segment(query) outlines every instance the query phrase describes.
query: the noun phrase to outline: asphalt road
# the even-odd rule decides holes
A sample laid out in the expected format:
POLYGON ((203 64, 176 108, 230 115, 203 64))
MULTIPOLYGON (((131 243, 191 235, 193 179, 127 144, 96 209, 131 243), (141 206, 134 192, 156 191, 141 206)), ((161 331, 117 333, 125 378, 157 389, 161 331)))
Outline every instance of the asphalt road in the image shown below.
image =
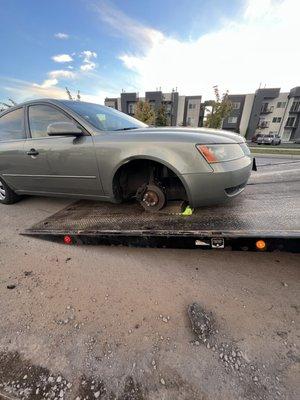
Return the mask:
POLYGON ((280 157, 276 158, 276 156, 269 157, 267 156, 255 156, 256 160, 258 166, 275 166, 280 165, 280 168, 283 169, 289 168, 292 169, 297 168, 300 164, 300 157, 299 159, 295 159, 280 157))
MULTIPOLYGON (((0 240, 0 306, 1 310, 0 345, 0 398, 61 399, 175 400, 282 399, 295 400, 299 398, 299 340, 300 284, 299 255, 284 253, 258 253, 92 246, 68 246, 18 235, 21 230, 68 205, 69 200, 31 197, 13 206, 0 206, 1 233, 0 240), (201 340, 193 333, 187 310, 189 305, 195 302, 202 306, 213 324, 205 340, 201 340)), ((275 171, 294 170, 296 165, 276 163, 274 158, 259 158, 258 163, 264 170, 268 170, 267 164, 273 163, 275 171)))

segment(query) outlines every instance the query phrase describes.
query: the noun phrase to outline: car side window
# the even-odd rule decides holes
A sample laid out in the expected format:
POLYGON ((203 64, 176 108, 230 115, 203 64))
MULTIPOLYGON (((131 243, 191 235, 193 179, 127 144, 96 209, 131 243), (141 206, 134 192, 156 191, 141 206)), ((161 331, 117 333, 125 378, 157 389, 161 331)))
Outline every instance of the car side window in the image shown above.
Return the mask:
POLYGON ((22 107, 17 109, 9 112, 0 117, 0 141, 11 140, 16 140, 25 139, 26 137, 24 129, 24 112, 22 107))
POLYGON ((69 122, 73 120, 68 117, 63 113, 51 106, 45 105, 33 105, 29 107, 29 125, 32 138, 48 137, 47 130, 48 126, 53 123, 58 122, 69 122))

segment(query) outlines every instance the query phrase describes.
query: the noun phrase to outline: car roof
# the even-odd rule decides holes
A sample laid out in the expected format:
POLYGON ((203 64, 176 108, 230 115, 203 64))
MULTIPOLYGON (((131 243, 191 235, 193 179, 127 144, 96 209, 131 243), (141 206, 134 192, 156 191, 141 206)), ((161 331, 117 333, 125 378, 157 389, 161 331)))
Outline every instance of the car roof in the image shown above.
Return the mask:
POLYGON ((25 102, 19 103, 15 105, 5 109, 0 112, 0 115, 4 114, 7 112, 9 112, 24 106, 41 102, 45 102, 54 103, 52 104, 59 102, 59 99, 41 98, 43 99, 38 99, 30 100, 25 102))
MULTIPOLYGON (((62 99, 48 98, 40 98, 42 99, 37 99, 29 100, 8 108, 0 112, 0 116, 4 115, 6 113, 14 110, 27 105, 37 104, 38 103, 45 102, 51 104, 57 104, 57 105, 61 104, 67 106, 69 102, 70 103, 76 103, 79 101, 73 100, 62 99)), ((94 103, 93 103, 81 101, 81 103, 90 104, 96 104, 94 103)), ((106 107, 102 105, 101 105, 99 106, 106 107)))

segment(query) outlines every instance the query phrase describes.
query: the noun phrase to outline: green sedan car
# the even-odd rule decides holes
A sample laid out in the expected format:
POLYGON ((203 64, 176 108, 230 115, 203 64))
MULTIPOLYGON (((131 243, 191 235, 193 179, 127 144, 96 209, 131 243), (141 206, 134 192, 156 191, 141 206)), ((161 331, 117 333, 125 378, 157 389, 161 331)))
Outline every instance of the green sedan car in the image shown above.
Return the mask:
POLYGON ((158 211, 170 200, 184 200, 192 207, 217 204, 236 196, 243 191, 250 175, 252 162, 249 150, 243 138, 237 134, 204 128, 150 127, 139 121, 114 109, 95 104, 83 102, 46 99, 27 102, 6 110, 0 116, 0 203, 12 204, 24 195, 57 196, 105 201, 117 203, 135 198, 147 211, 158 211))

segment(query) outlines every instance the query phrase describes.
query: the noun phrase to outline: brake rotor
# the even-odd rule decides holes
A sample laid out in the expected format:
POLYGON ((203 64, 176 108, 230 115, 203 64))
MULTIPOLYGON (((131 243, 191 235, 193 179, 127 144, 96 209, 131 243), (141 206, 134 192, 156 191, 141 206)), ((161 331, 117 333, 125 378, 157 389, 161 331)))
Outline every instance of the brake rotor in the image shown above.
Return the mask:
POLYGON ((158 197, 157 193, 152 190, 146 190, 146 192, 145 192, 142 200, 148 207, 152 207, 158 204, 159 200, 159 195, 158 197))
POLYGON ((148 211, 157 211, 164 207, 166 200, 165 194, 164 193, 161 188, 155 185, 147 185, 145 188, 141 197, 140 203, 145 210, 148 211))

